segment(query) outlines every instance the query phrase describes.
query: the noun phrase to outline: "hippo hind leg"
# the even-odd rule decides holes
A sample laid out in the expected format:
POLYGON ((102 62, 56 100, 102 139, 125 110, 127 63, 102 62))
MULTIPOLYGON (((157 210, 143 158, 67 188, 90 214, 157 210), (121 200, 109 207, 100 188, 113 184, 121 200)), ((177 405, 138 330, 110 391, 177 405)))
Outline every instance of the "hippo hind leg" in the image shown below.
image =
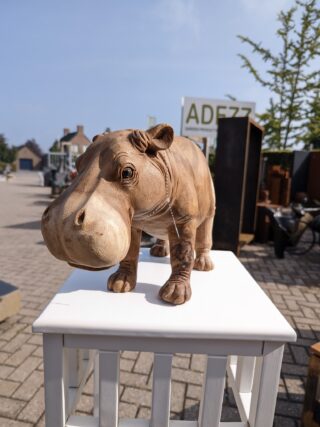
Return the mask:
POLYGON ((203 271, 208 271, 213 269, 214 265, 210 256, 210 250, 212 246, 212 235, 213 217, 209 217, 204 220, 197 229, 196 234, 196 240, 195 244, 196 256, 194 264, 193 269, 203 271))
POLYGON ((150 249, 150 254, 151 256, 160 257, 164 257, 168 255, 169 253, 169 242, 166 240, 157 239, 155 243, 150 249))

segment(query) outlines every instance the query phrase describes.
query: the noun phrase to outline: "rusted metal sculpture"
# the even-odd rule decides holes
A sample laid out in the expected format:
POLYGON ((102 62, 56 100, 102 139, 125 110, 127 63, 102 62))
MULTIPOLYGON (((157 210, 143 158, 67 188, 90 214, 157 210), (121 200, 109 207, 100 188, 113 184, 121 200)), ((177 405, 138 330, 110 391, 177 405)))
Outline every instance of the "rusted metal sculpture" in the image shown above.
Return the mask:
POLYGON ((210 172, 205 158, 200 149, 187 138, 175 137, 171 126, 164 124, 160 124, 146 131, 138 130, 125 130, 108 133, 96 136, 86 152, 79 157, 76 164, 78 175, 68 189, 45 210, 42 220, 42 231, 46 244, 53 255, 73 266, 86 269, 101 270, 119 263, 119 269, 108 279, 108 288, 115 292, 127 292, 135 288, 136 282, 141 230, 157 237, 157 243, 150 249, 153 256, 166 256, 170 251, 172 274, 160 290, 159 295, 164 301, 174 304, 181 304, 191 298, 190 276, 192 268, 199 270, 211 270, 213 266, 209 253, 212 242, 212 227, 215 208, 215 197, 210 172))

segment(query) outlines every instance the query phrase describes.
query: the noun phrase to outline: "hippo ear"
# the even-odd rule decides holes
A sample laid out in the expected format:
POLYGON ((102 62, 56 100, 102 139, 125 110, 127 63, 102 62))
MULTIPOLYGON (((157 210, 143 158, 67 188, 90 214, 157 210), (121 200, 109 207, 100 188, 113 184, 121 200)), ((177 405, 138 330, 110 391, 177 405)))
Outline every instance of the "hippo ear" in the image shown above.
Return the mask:
POLYGON ((170 125, 164 124, 159 124, 151 128, 146 131, 149 136, 150 134, 151 140, 149 146, 150 151, 154 151, 168 149, 171 145, 173 141, 174 137, 174 133, 173 129, 170 125))
POLYGON ((137 149, 143 153, 148 152, 155 152, 159 150, 164 150, 170 147, 173 141, 174 137, 174 133, 172 127, 164 124, 160 124, 154 127, 153 127, 146 131, 134 130, 129 136, 130 141, 137 149))

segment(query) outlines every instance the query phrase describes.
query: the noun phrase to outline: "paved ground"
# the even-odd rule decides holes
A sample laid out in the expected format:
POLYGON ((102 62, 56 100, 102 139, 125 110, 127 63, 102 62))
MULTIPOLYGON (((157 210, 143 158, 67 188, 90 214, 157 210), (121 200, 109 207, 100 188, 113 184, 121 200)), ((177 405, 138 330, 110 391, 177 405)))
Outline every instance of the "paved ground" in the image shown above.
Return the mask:
MULTIPOLYGON (((18 286, 22 295, 22 306, 19 314, 0 324, 0 427, 27 427, 44 425, 43 376, 41 336, 31 334, 31 324, 41 311, 70 272, 71 268, 50 256, 42 241, 39 219, 42 212, 49 201, 49 190, 38 186, 37 174, 25 173, 16 176, 10 183, 0 182, 0 286, 2 281, 18 286)), ((306 378, 309 346, 320 339, 320 250, 315 251, 307 257, 290 258, 281 261, 274 258, 272 248, 265 245, 247 246, 242 252, 240 259, 297 331, 298 342, 286 348, 277 403, 275 427, 298 427, 304 395, 304 386, 306 378)), ((120 417, 150 417, 152 355, 145 353, 123 352, 121 360, 121 392, 120 417)), ((197 416, 204 363, 203 356, 179 354, 174 357, 173 382, 172 418, 193 419, 197 416)), ((236 420, 238 416, 230 390, 226 389, 223 420, 236 420)), ((85 388, 85 392, 78 408, 81 413, 90 413, 92 409, 92 377, 85 388)))

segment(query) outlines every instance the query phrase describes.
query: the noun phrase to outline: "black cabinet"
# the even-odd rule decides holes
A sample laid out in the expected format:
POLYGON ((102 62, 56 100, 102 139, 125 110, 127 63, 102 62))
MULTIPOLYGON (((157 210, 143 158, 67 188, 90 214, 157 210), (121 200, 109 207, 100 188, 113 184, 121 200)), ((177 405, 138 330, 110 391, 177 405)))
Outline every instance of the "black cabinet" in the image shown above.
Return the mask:
POLYGON ((238 254, 242 242, 248 242, 253 239, 256 219, 256 206, 258 197, 260 165, 263 130, 255 121, 247 117, 241 118, 220 118, 218 124, 218 130, 214 180, 217 204, 213 233, 213 249, 230 250, 238 254))

